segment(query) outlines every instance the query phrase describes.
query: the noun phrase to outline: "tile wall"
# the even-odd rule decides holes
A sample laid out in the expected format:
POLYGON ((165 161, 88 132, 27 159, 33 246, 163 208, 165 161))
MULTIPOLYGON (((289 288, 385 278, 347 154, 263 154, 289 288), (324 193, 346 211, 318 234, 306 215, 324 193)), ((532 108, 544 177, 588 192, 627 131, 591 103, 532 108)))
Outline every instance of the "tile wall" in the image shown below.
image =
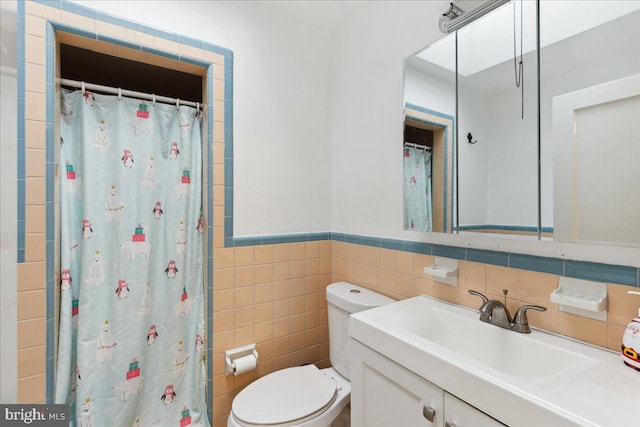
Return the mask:
POLYGON ((213 334, 213 402, 214 426, 225 426, 233 398, 241 389, 255 379, 276 370, 306 363, 315 363, 322 367, 329 366, 327 314, 325 287, 331 283, 331 241, 319 241, 214 249, 213 334), (257 370, 238 376, 225 376, 224 351, 255 342, 260 356, 257 370))
POLYGON ((611 283, 607 284, 609 301, 608 321, 598 321, 558 311, 558 305, 550 302, 549 296, 558 286, 559 275, 459 260, 459 287, 454 287, 436 282, 423 272, 423 268, 433 264, 434 256, 337 241, 332 241, 332 281, 344 280, 358 284, 397 299, 424 294, 464 306, 476 309, 482 304, 479 298, 468 294, 469 289, 480 291, 489 297, 502 300, 503 296, 502 289, 508 289, 507 306, 512 313, 522 304, 542 305, 548 308, 547 312, 528 311, 528 317, 532 326, 614 350, 619 350, 624 329, 629 321, 637 315, 638 301, 626 295, 626 291, 638 288, 611 283))

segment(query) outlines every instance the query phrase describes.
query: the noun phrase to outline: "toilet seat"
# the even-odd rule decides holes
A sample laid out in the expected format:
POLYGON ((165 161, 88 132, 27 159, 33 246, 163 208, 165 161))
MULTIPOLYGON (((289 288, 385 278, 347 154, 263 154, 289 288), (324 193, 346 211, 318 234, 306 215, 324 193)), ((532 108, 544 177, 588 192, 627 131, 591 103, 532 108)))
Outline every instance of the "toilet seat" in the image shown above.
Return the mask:
POLYGON ((232 405, 233 416, 242 424, 248 426, 262 426, 296 424, 315 417, 327 410, 335 400, 338 390, 336 382, 327 377, 314 365, 307 365, 279 370, 257 380, 241 391, 234 399, 232 405))

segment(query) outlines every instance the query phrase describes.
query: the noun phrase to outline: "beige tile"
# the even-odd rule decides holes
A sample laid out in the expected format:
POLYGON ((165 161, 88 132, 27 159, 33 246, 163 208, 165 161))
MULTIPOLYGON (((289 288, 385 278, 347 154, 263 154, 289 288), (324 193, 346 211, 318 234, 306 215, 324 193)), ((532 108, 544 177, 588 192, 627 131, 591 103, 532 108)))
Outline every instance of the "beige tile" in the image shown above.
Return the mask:
POLYGON ((503 295, 503 289, 508 289, 508 298, 519 300, 519 289, 518 270, 495 266, 487 265, 486 268, 486 284, 487 282, 486 292, 498 295, 503 295))
POLYGON ((379 253, 380 257, 379 261, 379 265, 381 269, 395 271, 396 267, 396 251, 382 248, 379 253))
POLYGON ((357 245, 345 242, 342 246, 342 257, 346 260, 350 261, 354 261, 355 259, 355 249, 357 245))
POLYGON ((306 276, 311 276, 320 274, 320 263, 319 258, 313 258, 309 259, 305 259, 305 267, 304 271, 306 276))
POLYGON ((608 322, 617 325, 626 326, 629 321, 634 318, 637 317, 640 306, 640 297, 627 294, 629 290, 638 291, 638 289, 634 287, 612 284, 608 284, 608 293, 609 305, 608 322))
POLYGON ((219 353, 224 351, 229 350, 235 347, 234 332, 233 330, 226 331, 213 334, 213 349, 214 353, 219 353))
POLYGON ((300 242, 298 243, 294 243, 290 244, 290 259, 293 261, 300 260, 304 260, 306 255, 306 242, 300 242))
POLYGON ((290 264, 290 271, 291 277, 292 279, 301 278, 305 277, 305 263, 304 259, 299 261, 292 261, 290 264))
MULTIPOLYGON (((25 37, 25 62, 28 63, 42 65, 46 65, 46 41, 44 38, 31 35, 27 34, 25 37)), ((43 104, 42 104, 44 109, 44 102, 43 104)))
MULTIPOLYGON (((289 337, 290 331, 290 327, 289 316, 273 320, 273 330, 274 344, 277 339, 284 337, 289 337)), ((275 346, 274 349, 275 352, 275 346)))
POLYGON ((262 265, 258 265, 254 267, 254 275, 256 284, 268 283, 273 281, 273 268, 272 264, 264 264, 262 265))
POLYGON ((29 262, 36 261, 46 261, 46 235, 43 233, 37 233, 35 234, 26 234, 25 239, 25 261, 29 262))
POLYGON ((320 274, 331 274, 332 268, 331 258, 329 257, 321 257, 323 258, 319 258, 319 262, 320 274))
POLYGON ((46 82, 45 67, 42 65, 27 63, 25 66, 25 82, 27 91, 39 93, 44 94, 46 93, 46 82))
POLYGON ((239 287, 235 288, 234 295, 234 305, 236 308, 255 304, 254 303, 254 286, 246 286, 244 287, 239 287))
POLYGON ((273 358, 273 343, 271 340, 267 341, 266 341, 258 343, 257 342, 256 349, 257 350, 259 355, 259 359, 263 361, 268 360, 273 358))
POLYGON ((370 246, 366 246, 365 249, 365 263, 372 266, 378 267, 380 262, 380 248, 370 246))
POLYGON ((18 291, 23 291, 42 290, 46 289, 46 262, 29 262, 27 263, 21 263, 17 264, 18 291))
POLYGON ((273 319, 278 319, 287 318, 287 323, 289 322, 290 308, 290 303, 288 299, 284 299, 282 300, 277 300, 273 302, 273 319))
MULTIPOLYGON (((220 65, 224 65, 224 60, 225 60, 224 56, 210 51, 204 50, 203 53, 203 59, 208 62, 220 65)), ((220 67, 215 67, 218 68, 222 68, 220 67)))
POLYGON ((34 291, 26 291, 18 292, 17 299, 18 307, 17 320, 23 320, 41 318, 46 317, 46 291, 42 290, 36 290, 34 291))
POLYGON ((46 367, 46 346, 40 346, 24 349, 18 351, 17 355, 18 365, 17 372, 18 378, 23 378, 45 373, 46 367))
POLYGON ((229 414, 225 415, 214 418, 213 423, 213 427, 226 427, 228 423, 228 418, 229 414))
POLYGON ((321 325, 321 319, 319 310, 314 310, 316 311, 309 311, 305 312, 305 329, 307 330, 311 329, 316 328, 321 325))
POLYGON ((235 247, 235 267, 254 265, 254 246, 248 246, 246 247, 235 247))
POLYGON ((332 246, 331 241, 326 240, 324 241, 320 241, 319 244, 319 256, 322 257, 331 257, 332 255, 332 246))
POLYGON ((213 392, 215 397, 229 393, 233 392, 235 384, 235 376, 231 375, 216 375, 213 379, 213 392))
POLYGON ((224 172, 224 165, 222 164, 215 164, 215 166, 213 172, 213 184, 216 185, 224 185, 225 181, 224 172))
POLYGON ((255 279, 254 268, 252 265, 247 267, 239 267, 235 268, 235 287, 243 287, 250 286, 255 284, 255 279))
POLYGON ((220 227, 214 226, 214 235, 213 233, 214 241, 214 248, 221 248, 225 246, 224 243, 224 227, 220 227))
POLYGON ((218 227, 223 228, 224 222, 224 207, 222 206, 215 206, 213 207, 214 217, 214 226, 218 227))
POLYGON ((290 259, 290 244, 277 244, 273 246, 273 263, 277 263, 288 262, 290 259))
POLYGON ((203 50, 184 44, 181 43, 179 47, 180 49, 180 54, 181 56, 185 56, 194 59, 198 59, 202 60, 203 58, 203 50))
POLYGON ((228 393, 220 396, 214 396, 213 401, 213 412, 217 417, 224 416, 228 415, 231 410, 231 405, 233 400, 234 394, 232 393, 228 393))
POLYGON ((400 273, 409 274, 414 274, 413 254, 409 252, 400 251, 396 251, 396 271, 400 273))
POLYGON ((607 347, 612 350, 619 351, 621 350, 622 338, 626 328, 627 327, 619 325, 608 323, 608 338, 607 347))
POLYGON ((458 304, 459 300, 459 295, 457 287, 445 284, 434 282, 433 287, 434 291, 433 296, 439 299, 458 304))
POLYGON ((290 367, 290 360, 289 353, 286 354, 281 356, 275 357, 274 356, 273 363, 273 370, 276 371, 290 367))
POLYGON ((213 313, 213 332, 215 333, 227 331, 234 329, 235 323, 234 325, 235 315, 234 310, 226 310, 224 311, 217 311, 213 313))
POLYGON ((213 95, 215 100, 223 101, 225 96, 225 93, 224 80, 214 79, 213 95))
POLYGON ((234 254, 234 248, 220 248, 213 251, 213 257, 214 269, 219 269, 230 268, 234 266, 235 261, 234 254))
POLYGON ((273 263, 273 280, 276 281, 288 280, 290 277, 290 262, 282 262, 280 263, 273 263))
MULTIPOLYGON (((214 142, 213 147, 213 154, 214 164, 221 163, 219 164, 224 164, 224 144, 219 142, 214 142)), ((215 133, 215 128, 214 131, 215 133)))
POLYGON ((216 100, 213 104, 213 113, 214 121, 223 122, 224 122, 224 101, 216 100))
POLYGON ((45 206, 27 206, 25 211, 26 215, 26 220, 25 225, 26 229, 26 233, 46 233, 46 210, 45 206))
POLYGON ((271 321, 261 323, 254 325, 255 336, 256 342, 259 343, 272 340, 273 338, 273 326, 271 321))
POLYGON ((180 47, 179 43, 174 42, 160 37, 154 37, 154 46, 158 49, 169 53, 178 54, 180 53, 180 47))
POLYGON ((264 264, 271 263, 273 259, 273 245, 262 245, 260 246, 256 246, 254 252, 254 260, 255 264, 264 264))
MULTIPOLYGON (((269 374, 269 373, 273 372, 273 363, 272 359, 264 360, 261 358, 256 369, 256 374, 257 378, 259 378, 269 374)), ((225 422, 225 423, 221 425, 225 427, 227 426, 226 421, 225 422)))
POLYGON ((273 282, 273 296, 274 300, 287 299, 287 302, 290 296, 290 283, 288 280, 273 282))
POLYGON ((151 47, 155 45, 155 40, 154 36, 137 31, 127 28, 125 30, 125 36, 126 40, 133 42, 137 44, 144 45, 151 47))
POLYGON ((60 9, 55 7, 51 7, 43 4, 34 2, 33 1, 25 2, 26 7, 25 11, 27 15, 32 15, 46 19, 58 22, 60 21, 60 9))
POLYGON ((273 302, 264 302, 266 303, 255 304, 255 320, 256 324, 267 322, 273 320, 273 302))
POLYGON ((234 287, 235 283, 235 269, 231 268, 227 268, 225 269, 220 269, 214 270, 213 279, 213 288, 216 290, 230 289, 234 287))
POLYGON ((96 33, 121 39, 126 39, 126 28, 99 20, 96 20, 95 25, 96 33))
POLYGON ((365 264, 366 262, 366 246, 362 245, 355 245, 354 248, 354 261, 358 263, 365 264))
POLYGON ((214 290, 213 297, 214 301, 213 304, 213 308, 214 312, 221 311, 229 310, 234 308, 234 289, 227 289, 225 290, 214 290))
POLYGON ((294 315, 290 315, 290 331, 292 334, 300 332, 303 332, 305 329, 305 319, 304 314, 298 314, 294 315))
POLYGON ((224 354, 222 354, 218 353, 213 356, 213 369, 214 375, 216 375, 221 374, 225 372, 225 365, 224 354))
POLYGON ((267 283, 255 285, 255 302, 256 304, 260 303, 269 302, 273 300, 273 283, 267 283))
POLYGON ((84 16, 78 15, 61 9, 61 19, 64 24, 93 32, 95 32, 95 20, 84 16))
POLYGON ((25 143, 27 149, 46 149, 46 123, 42 121, 27 120, 25 124, 25 143))
POLYGON ((237 326, 234 330, 235 334, 235 346, 241 346, 248 345, 255 342, 254 326, 252 325, 244 327, 238 328, 237 326))
POLYGON ((549 274, 523 270, 518 270, 520 283, 520 300, 522 303, 546 306, 544 307, 557 309, 557 305, 550 302, 550 295, 558 286, 558 276, 549 274))
MULTIPOLYGON (((224 127, 224 122, 214 121, 213 130, 213 134, 214 146, 224 146, 224 141, 225 136, 224 127)), ((220 157, 214 157, 214 163, 223 163, 223 159, 220 157)))
POLYGON ((45 375, 43 374, 18 379, 17 396, 18 403, 37 403, 42 402, 45 398, 45 375))
POLYGON ((413 283, 414 276, 409 274, 395 273, 395 280, 394 293, 398 294, 406 298, 414 296, 414 292, 413 283))
POLYGON ((26 188, 25 201, 27 205, 45 205, 46 201, 46 182, 44 178, 36 177, 28 178, 27 176, 26 181, 26 188))
POLYGON ((567 313, 561 312, 559 314, 559 333, 565 335, 600 346, 606 347, 608 339, 607 330, 607 324, 604 322, 586 318, 567 313))
POLYGON ((464 261, 459 261, 458 264, 459 269, 458 272, 458 282, 459 286, 465 289, 472 289, 483 293, 486 289, 486 264, 464 261))
POLYGON ((320 255, 320 241, 314 241, 310 242, 305 242, 305 258, 307 259, 314 258, 318 258, 320 255))
POLYGON ((26 152, 25 169, 26 177, 46 177, 46 150, 32 149, 27 149, 26 152))
POLYGON ((19 321, 17 323, 17 344, 19 350, 33 347, 45 345, 46 327, 46 321, 43 317, 39 319, 35 319, 19 321))
POLYGON ((282 356, 290 352, 290 338, 289 335, 278 338, 274 338, 273 343, 274 358, 277 357, 282 356))
POLYGON ((544 312, 540 312, 533 310, 528 310, 527 315, 529 323, 532 327, 536 327, 554 333, 558 333, 559 329, 559 311, 554 308, 549 308, 544 312))
POLYGON ((305 312, 305 297, 303 296, 295 296, 297 297, 292 297, 290 300, 290 313, 291 315, 300 314, 304 314, 305 312))
POLYGON ((254 322, 254 305, 235 309, 235 328, 241 328, 249 326, 253 326, 254 322))

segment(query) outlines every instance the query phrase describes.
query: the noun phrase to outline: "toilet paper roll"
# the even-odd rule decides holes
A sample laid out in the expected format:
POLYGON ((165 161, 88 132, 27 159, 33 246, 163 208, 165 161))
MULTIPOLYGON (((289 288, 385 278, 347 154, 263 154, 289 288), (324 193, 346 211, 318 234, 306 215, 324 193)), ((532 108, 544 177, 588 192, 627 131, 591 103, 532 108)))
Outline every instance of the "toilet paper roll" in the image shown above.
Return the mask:
POLYGON ((232 364, 233 370, 233 375, 236 376, 245 373, 254 369, 256 369, 257 363, 257 358, 253 355, 248 355, 235 359, 232 364))

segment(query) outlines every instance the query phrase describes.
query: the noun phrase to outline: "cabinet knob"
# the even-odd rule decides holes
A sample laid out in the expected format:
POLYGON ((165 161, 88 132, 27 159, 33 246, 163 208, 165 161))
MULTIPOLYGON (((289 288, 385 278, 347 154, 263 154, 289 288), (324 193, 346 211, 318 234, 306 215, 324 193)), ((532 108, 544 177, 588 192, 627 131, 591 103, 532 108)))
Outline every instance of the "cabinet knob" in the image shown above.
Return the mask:
POLYGON ((424 408, 423 406, 423 415, 428 421, 433 422, 435 417, 436 411, 434 408, 425 406, 424 408))
POLYGON ((457 425, 453 423, 447 422, 445 422, 445 427, 457 427, 457 425))

